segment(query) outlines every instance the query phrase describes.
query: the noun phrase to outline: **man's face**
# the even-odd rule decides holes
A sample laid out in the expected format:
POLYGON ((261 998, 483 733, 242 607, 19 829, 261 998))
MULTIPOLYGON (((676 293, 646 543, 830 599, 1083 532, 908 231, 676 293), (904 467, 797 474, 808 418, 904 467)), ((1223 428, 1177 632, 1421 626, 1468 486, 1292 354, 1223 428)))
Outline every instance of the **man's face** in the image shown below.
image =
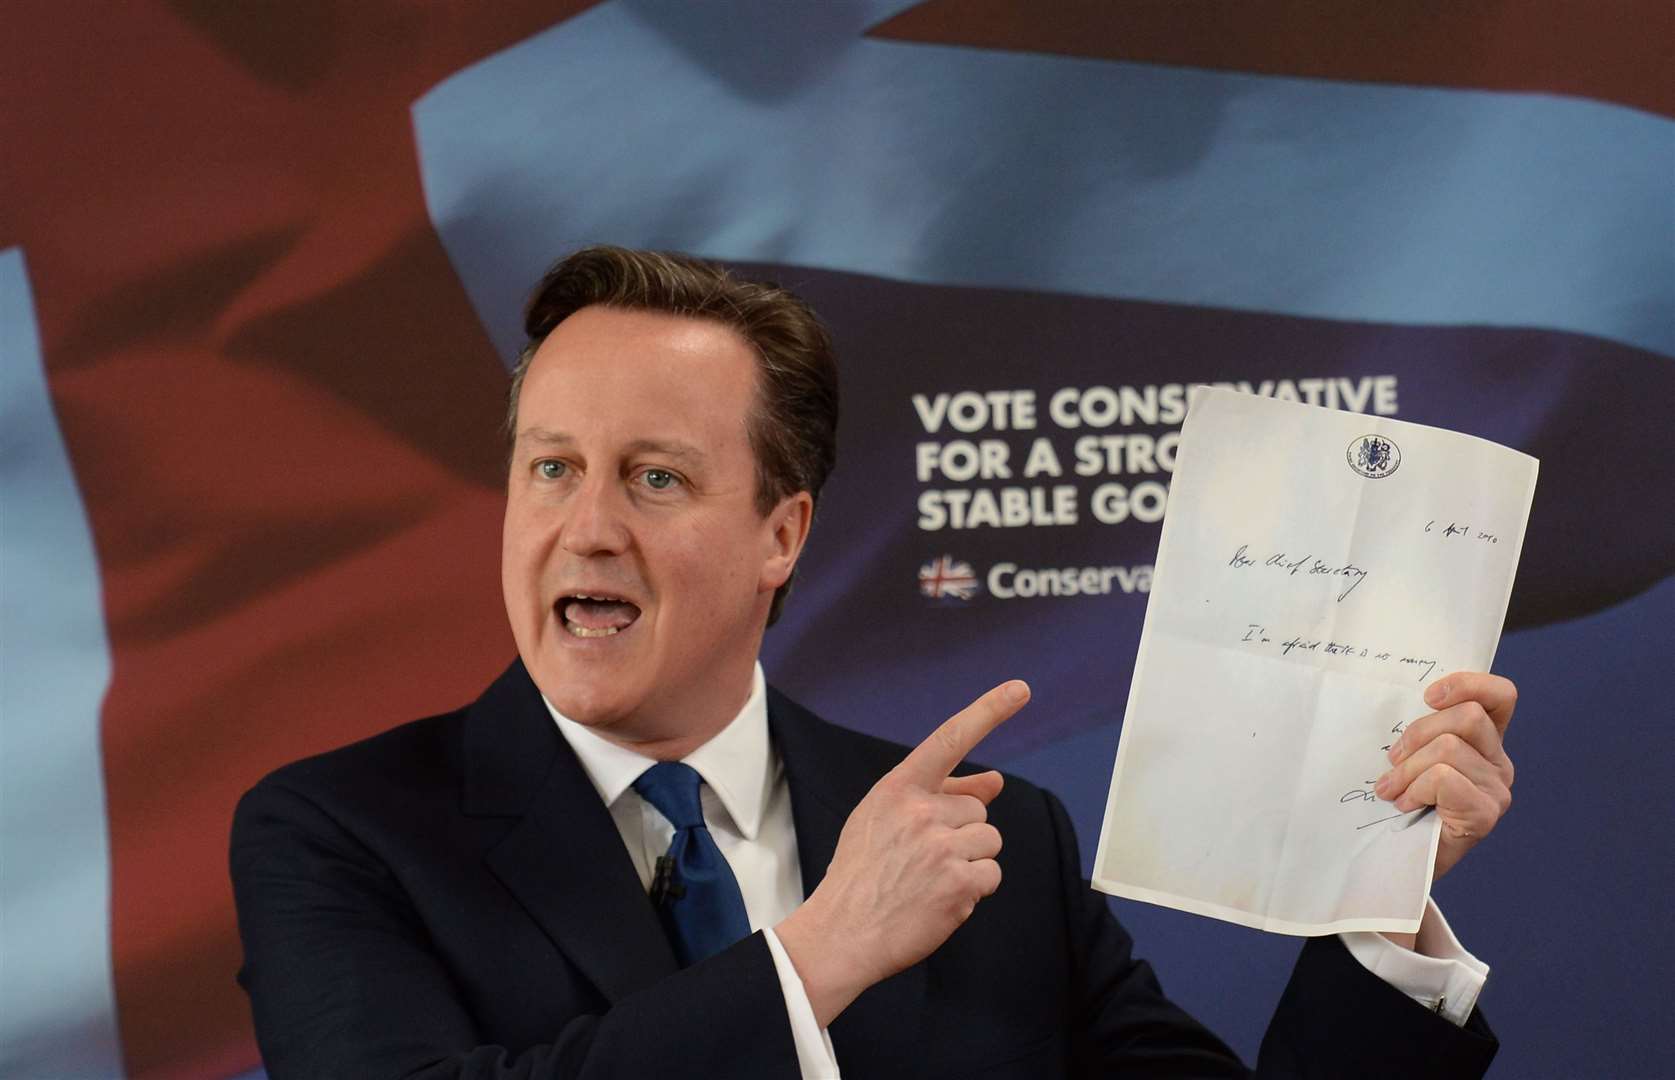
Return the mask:
POLYGON ((503 534, 502 589, 518 650, 535 682, 560 712, 619 742, 643 744, 712 736, 744 703, 773 591, 788 578, 808 529, 808 495, 787 498, 765 518, 757 512, 755 464, 746 424, 756 393, 757 364, 747 343, 733 330, 713 321, 594 306, 560 322, 536 352, 521 388, 503 534))

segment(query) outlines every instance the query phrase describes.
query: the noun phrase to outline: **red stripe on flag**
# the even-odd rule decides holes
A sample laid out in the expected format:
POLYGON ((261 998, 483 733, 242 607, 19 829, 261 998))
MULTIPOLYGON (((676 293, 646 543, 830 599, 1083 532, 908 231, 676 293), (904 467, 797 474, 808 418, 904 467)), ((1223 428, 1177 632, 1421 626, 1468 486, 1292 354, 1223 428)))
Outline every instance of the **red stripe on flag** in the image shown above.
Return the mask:
POLYGON ((230 814, 239 792, 280 763, 470 699, 514 653, 499 599, 497 563, 502 474, 497 436, 506 379, 427 220, 411 133, 410 102, 452 71, 589 5, 532 0, 477 8, 360 0, 302 6, 139 3, 110 5, 93 18, 70 18, 47 2, 8 11, 0 96, 19 105, 5 117, 7 158, 0 240, 28 250, 49 380, 101 562, 114 672, 102 719, 112 861, 114 977, 126 1065, 132 1076, 226 1075, 256 1064, 247 1003, 233 983, 240 957, 225 863, 230 814))

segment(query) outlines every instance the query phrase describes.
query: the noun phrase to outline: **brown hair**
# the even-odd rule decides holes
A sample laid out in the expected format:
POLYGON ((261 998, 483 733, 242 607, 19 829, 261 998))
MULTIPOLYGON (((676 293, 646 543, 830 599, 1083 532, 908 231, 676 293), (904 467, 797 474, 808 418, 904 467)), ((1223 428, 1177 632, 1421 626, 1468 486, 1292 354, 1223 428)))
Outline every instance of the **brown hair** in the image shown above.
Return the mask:
MULTIPOLYGON (((820 490, 835 464, 839 398, 835 357, 829 333, 805 301, 775 284, 741 279, 720 266, 684 254, 597 246, 580 250, 555 263, 536 286, 525 312, 526 344, 512 373, 505 429, 509 443, 515 443, 519 394, 528 367, 539 346, 559 323, 582 308, 597 305, 715 320, 735 330, 749 343, 758 360, 757 401, 748 420, 749 439, 756 459, 758 511, 765 516, 787 495, 806 490, 817 503, 820 490)), ((776 622, 791 586, 790 579, 775 592, 767 624, 776 622)))

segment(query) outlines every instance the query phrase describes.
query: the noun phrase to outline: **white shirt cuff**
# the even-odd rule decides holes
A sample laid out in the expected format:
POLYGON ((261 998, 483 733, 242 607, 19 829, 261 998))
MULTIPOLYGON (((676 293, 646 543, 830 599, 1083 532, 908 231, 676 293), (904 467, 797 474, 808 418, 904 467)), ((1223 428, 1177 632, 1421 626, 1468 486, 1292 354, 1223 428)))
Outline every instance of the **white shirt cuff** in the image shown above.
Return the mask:
POLYGON ((1463 1026, 1475 1006, 1490 969, 1462 947, 1433 901, 1428 900, 1412 952, 1374 932, 1346 932, 1339 936, 1350 953, 1366 969, 1427 1008, 1439 1013, 1457 1026, 1463 1026))
POLYGON ((764 928, 762 932, 770 950, 780 982, 792 1033, 802 1080, 842 1080, 828 1031, 818 1026, 801 979, 779 939, 771 928, 764 928))

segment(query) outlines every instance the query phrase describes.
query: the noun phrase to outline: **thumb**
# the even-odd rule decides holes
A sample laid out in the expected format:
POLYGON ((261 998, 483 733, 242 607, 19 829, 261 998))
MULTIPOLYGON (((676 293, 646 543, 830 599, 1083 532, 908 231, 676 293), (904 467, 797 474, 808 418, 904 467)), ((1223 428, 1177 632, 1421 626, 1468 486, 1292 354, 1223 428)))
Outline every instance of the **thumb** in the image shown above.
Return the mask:
POLYGON ((948 777, 943 784, 941 793, 952 795, 969 795, 977 798, 987 806, 1001 791, 1004 783, 1002 775, 995 770, 972 775, 948 777))

